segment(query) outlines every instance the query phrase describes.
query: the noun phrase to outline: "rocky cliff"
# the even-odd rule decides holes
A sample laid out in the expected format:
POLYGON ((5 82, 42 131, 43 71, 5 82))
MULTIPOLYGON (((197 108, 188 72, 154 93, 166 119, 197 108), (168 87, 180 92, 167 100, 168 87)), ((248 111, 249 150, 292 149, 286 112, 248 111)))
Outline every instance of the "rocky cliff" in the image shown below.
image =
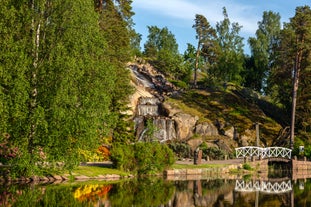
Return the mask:
POLYGON ((231 85, 224 88, 213 89, 208 88, 181 90, 168 81, 163 74, 158 71, 149 64, 140 61, 127 64, 132 76, 131 81, 136 91, 130 98, 130 112, 135 122, 135 129, 137 141, 146 139, 146 125, 148 120, 152 122, 154 126, 153 136, 161 142, 174 141, 181 141, 186 142, 195 148, 203 142, 206 142, 208 146, 214 146, 226 150, 231 150, 237 146, 256 145, 257 141, 256 138, 255 123, 260 123, 260 137, 259 144, 262 146, 270 145, 277 136, 282 127, 275 121, 266 115, 263 110, 258 107, 252 96, 244 96, 243 89, 231 85))

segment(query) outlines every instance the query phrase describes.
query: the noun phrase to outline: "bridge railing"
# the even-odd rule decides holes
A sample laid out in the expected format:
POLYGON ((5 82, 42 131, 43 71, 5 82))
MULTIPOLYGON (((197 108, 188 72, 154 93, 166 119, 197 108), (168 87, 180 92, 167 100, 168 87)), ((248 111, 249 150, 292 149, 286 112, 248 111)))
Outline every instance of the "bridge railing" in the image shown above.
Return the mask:
POLYGON ((265 193, 269 193, 273 194, 284 193, 290 192, 292 189, 292 185, 290 180, 278 182, 262 181, 252 181, 236 180, 235 191, 244 192, 253 192, 257 191, 265 193))
POLYGON ((236 157, 239 158, 250 157, 257 156, 259 159, 259 157, 264 158, 281 157, 282 158, 291 159, 291 154, 292 150, 288 148, 280 147, 270 147, 264 148, 252 146, 247 146, 249 147, 243 147, 235 148, 236 152, 236 157))
POLYGON ((269 148, 264 148, 262 156, 264 157, 262 158, 279 157, 291 159, 291 154, 292 150, 287 148, 279 147, 267 147, 269 148))

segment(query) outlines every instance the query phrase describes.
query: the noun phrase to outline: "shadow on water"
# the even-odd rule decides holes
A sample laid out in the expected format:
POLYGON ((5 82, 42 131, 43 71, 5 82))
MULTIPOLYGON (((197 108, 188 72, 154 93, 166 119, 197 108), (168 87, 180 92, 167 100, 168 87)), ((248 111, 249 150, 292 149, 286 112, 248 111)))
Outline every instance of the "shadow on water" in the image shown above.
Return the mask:
POLYGON ((63 207, 78 206, 131 207, 143 207, 147 206, 160 207, 186 207, 190 206, 225 207, 265 207, 269 206, 278 207, 304 207, 311 206, 311 179, 293 181, 285 178, 270 178, 266 180, 254 179, 250 177, 246 177, 240 180, 230 179, 216 179, 188 180, 166 180, 160 177, 149 178, 112 181, 100 181, 67 183, 43 185, 44 184, 30 184, 16 185, 4 184, 0 186, 0 206, 52 206, 63 207))

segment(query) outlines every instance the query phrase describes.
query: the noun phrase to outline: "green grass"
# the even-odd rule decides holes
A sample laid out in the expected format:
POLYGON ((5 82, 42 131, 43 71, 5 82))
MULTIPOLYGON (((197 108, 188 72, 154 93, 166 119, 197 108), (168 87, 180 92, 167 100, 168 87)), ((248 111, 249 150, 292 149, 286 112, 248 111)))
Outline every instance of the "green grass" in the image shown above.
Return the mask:
POLYGON ((114 174, 122 176, 126 176, 130 174, 131 173, 129 173, 115 169, 105 167, 93 166, 80 166, 78 167, 72 171, 72 174, 75 176, 80 175, 84 175, 90 177, 95 177, 101 175, 114 174))
POLYGON ((253 125, 256 121, 262 124, 260 128, 261 134, 266 140, 268 144, 277 136, 281 127, 277 122, 266 116, 260 108, 253 103, 248 101, 229 90, 225 91, 192 89, 190 90, 185 90, 180 96, 167 98, 165 101, 173 107, 193 116, 197 116, 199 118, 198 122, 205 122, 212 123, 216 120, 225 123, 233 123, 241 136, 247 130, 251 129, 254 130, 253 125))
POLYGON ((169 168, 172 169, 190 169, 207 168, 221 168, 231 165, 229 164, 203 164, 197 165, 181 164, 174 164, 169 168))

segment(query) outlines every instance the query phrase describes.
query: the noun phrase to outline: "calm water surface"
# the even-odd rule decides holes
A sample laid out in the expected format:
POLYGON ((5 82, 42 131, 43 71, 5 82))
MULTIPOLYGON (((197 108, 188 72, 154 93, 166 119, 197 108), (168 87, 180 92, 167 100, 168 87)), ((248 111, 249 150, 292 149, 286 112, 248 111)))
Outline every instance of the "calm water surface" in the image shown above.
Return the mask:
POLYGON ((3 184, 0 188, 0 206, 8 207, 13 206, 30 207, 34 206, 68 207, 72 206, 76 207, 83 206, 115 207, 197 207, 278 207, 307 207, 311 206, 311 179, 293 181, 284 179, 272 179, 268 181, 261 181, 246 179, 242 180, 218 179, 210 179, 179 181, 170 181, 159 178, 149 178, 147 179, 137 179, 116 181, 94 182, 87 182, 40 185, 29 184, 21 185, 3 184))

